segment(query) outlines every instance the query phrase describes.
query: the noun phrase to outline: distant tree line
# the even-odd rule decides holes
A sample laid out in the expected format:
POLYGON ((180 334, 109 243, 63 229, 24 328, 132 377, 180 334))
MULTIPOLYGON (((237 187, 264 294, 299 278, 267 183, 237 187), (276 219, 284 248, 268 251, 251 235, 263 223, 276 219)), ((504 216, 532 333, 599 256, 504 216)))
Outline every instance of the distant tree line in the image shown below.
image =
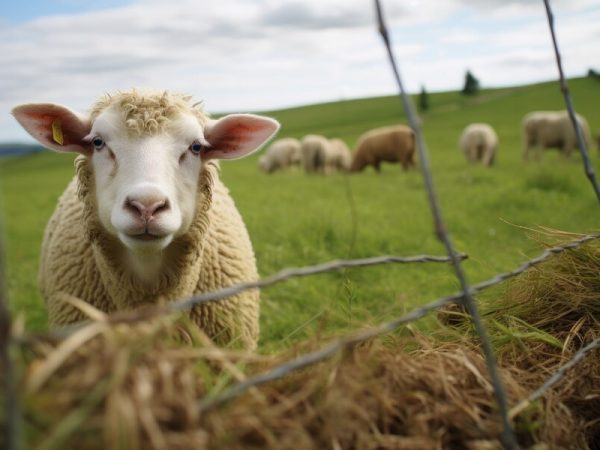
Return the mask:
MULTIPOLYGON (((480 89, 480 82, 469 69, 465 74, 463 87, 461 91, 462 95, 474 95, 478 93, 480 89)), ((429 99, 429 95, 424 85, 422 85, 418 100, 418 107, 420 112, 425 112, 430 108, 429 99)), ((600 71, 590 68, 587 73, 587 77, 593 79, 600 80, 600 71)))
MULTIPOLYGON (((480 89, 480 85, 479 80, 475 77, 471 71, 467 70, 465 77, 464 84, 461 93, 464 95, 473 95, 477 94, 480 89)), ((418 99, 418 108, 421 113, 425 112, 430 108, 429 99, 429 95, 424 85, 422 85, 420 93, 418 99)), ((593 76, 589 74, 593 72, 593 73, 600 78, 600 74, 596 73, 591 69, 587 76, 593 76)))

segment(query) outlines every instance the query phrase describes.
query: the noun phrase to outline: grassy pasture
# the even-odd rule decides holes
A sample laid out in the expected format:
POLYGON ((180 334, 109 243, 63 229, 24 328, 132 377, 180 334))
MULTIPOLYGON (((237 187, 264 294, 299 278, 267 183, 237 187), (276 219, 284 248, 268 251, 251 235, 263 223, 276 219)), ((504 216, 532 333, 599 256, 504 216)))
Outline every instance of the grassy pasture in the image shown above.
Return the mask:
MULTIPOLYGON (((423 129, 429 150, 434 180, 447 224, 457 249, 470 255, 464 266, 471 283, 481 281, 500 271, 510 270, 541 251, 523 228, 543 226, 576 232, 598 231, 599 206, 584 174, 578 154, 566 161, 554 151, 546 152, 541 162, 525 164, 521 158, 519 122, 526 112, 538 109, 562 109, 564 104, 556 82, 535 85, 483 91, 471 99, 454 92, 430 94, 430 109, 423 117, 423 129), (456 144, 462 128, 470 122, 488 122, 494 126, 501 140, 496 166, 491 169, 467 165, 456 144)), ((403 173, 398 165, 385 165, 380 176, 370 169, 358 175, 309 176, 299 171, 266 175, 256 169, 257 154, 244 160, 222 163, 222 175, 244 217, 254 244, 260 272, 264 277, 286 267, 312 264, 333 259, 382 255, 444 254, 444 249, 433 234, 430 213, 419 171, 403 173)), ((263 291, 261 350, 274 351, 309 336, 335 334, 397 316, 416 306, 457 290, 457 283, 449 266, 429 263, 425 265, 401 265, 349 270, 289 281, 263 291)), ((44 307, 36 288, 38 254, 44 226, 73 171, 73 156, 45 153, 0 161, 0 173, 8 256, 7 263, 9 293, 13 312, 23 314, 29 329, 40 330, 46 328, 44 307)), ((343 139, 352 147, 359 134, 373 127, 405 121, 398 97, 383 97, 314 105, 267 113, 282 121, 281 137, 318 133, 343 139)), ((600 131, 600 82, 586 78, 569 81, 577 111, 587 117, 593 132, 600 131)), ((596 171, 600 171, 595 147, 590 152, 596 171)))

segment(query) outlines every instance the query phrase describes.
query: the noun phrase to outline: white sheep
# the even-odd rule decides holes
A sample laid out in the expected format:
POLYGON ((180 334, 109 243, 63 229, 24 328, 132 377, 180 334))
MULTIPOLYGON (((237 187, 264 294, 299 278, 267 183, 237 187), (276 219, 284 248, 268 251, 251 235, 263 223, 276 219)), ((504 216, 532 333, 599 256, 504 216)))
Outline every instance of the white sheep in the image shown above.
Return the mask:
POLYGON ((300 140, 293 138, 283 138, 272 143, 261 156, 258 161, 258 166, 260 170, 266 173, 271 173, 277 170, 284 169, 300 164, 301 160, 301 149, 300 140))
MULTIPOLYGON (((567 111, 535 111, 529 113, 523 118, 522 123, 523 156, 524 160, 528 160, 530 151, 534 150, 536 159, 540 158, 542 150, 548 148, 559 148, 563 156, 569 157, 574 149, 578 147, 575 130, 571 122, 567 111)), ((588 145, 590 141, 590 131, 587 121, 584 117, 577 114, 576 118, 583 132, 584 139, 588 145)))
POLYGON ((303 137, 301 141, 301 153, 303 166, 306 173, 325 173, 326 169, 329 152, 329 140, 321 135, 310 134, 303 137))
POLYGON ((474 123, 467 126, 463 131, 460 138, 459 145, 468 162, 473 163, 481 162, 485 166, 493 166, 498 147, 498 137, 495 131, 489 124, 483 123, 474 123))
MULTIPOLYGON (((77 152, 76 175, 64 192, 46 229, 42 246, 39 279, 40 288, 47 305, 51 325, 68 324, 85 319, 83 313, 64 300, 78 298, 107 313, 175 300, 258 278, 255 259, 247 230, 227 190, 219 179, 218 159, 240 158, 256 150, 277 131, 279 124, 273 119, 253 115, 233 114, 214 121, 186 96, 172 93, 142 93, 135 90, 105 97, 94 105, 88 117, 56 104, 25 104, 12 109, 14 116, 25 129, 44 146, 60 152, 77 152)), ((223 301, 196 305, 189 314, 202 330, 221 344, 231 343, 247 349, 255 348, 258 336, 259 294, 254 290, 232 296, 223 301)))
POLYGON ((330 140, 329 151, 326 164, 329 169, 333 171, 349 171, 352 160, 352 155, 346 143, 340 139, 336 138, 330 140))

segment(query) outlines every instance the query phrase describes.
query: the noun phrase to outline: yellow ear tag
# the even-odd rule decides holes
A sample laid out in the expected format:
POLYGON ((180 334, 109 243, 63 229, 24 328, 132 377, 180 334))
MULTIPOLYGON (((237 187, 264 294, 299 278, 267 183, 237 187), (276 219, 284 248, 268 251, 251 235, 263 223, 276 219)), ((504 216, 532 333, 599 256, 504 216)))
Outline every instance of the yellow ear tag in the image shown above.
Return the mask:
POLYGON ((64 141, 63 132, 62 133, 61 123, 59 119, 55 119, 52 123, 52 136, 54 141, 60 145, 63 145, 64 141))

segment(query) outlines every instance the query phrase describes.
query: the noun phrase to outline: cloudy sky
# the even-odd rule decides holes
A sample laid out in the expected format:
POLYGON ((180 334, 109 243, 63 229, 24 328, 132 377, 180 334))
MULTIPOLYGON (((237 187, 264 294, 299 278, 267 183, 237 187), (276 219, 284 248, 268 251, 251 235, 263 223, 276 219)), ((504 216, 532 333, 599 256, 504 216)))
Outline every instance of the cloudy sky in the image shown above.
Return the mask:
MULTIPOLYGON (((59 102, 83 113, 101 94, 138 86, 174 90, 192 94, 212 112, 259 111, 318 102, 395 93, 395 88, 384 50, 374 24, 373 0, 21 0, 1 3, 0 10, 0 141, 31 141, 8 113, 14 105, 25 102, 59 102)), ((503 86, 553 79, 557 74, 542 0, 382 0, 405 85, 415 93, 423 84, 428 91, 461 89, 466 69, 471 70, 485 87, 503 86)), ((600 0, 552 0, 559 43, 567 76, 582 76, 590 67, 600 71, 600 0)))

